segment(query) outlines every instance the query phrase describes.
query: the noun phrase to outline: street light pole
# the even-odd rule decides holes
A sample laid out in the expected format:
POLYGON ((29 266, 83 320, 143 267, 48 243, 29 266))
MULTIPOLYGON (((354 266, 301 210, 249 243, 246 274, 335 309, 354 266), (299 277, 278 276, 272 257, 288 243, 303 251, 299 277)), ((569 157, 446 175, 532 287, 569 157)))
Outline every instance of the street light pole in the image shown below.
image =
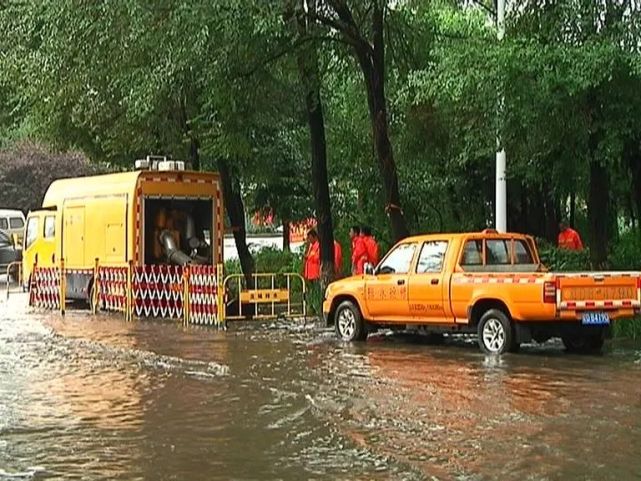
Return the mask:
MULTIPOLYGON (((507 228, 507 197, 506 174, 506 155, 505 150, 501 146, 500 129, 497 134, 496 171, 495 219, 497 232, 506 232, 507 228)), ((505 31, 505 0, 497 0, 497 20, 498 40, 502 41, 505 31)), ((499 104, 498 108, 499 126, 502 126, 502 121, 504 106, 504 96, 502 92, 499 93, 499 104)))

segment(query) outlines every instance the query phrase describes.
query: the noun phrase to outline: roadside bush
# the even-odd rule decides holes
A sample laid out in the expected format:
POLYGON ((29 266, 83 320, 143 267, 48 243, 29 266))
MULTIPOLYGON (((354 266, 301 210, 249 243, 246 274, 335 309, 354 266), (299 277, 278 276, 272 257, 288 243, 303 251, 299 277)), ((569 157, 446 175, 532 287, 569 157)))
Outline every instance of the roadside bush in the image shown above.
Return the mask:
MULTIPOLYGON (((266 247, 261 249, 253 254, 257 273, 302 273, 302 253, 296 252, 286 252, 274 247, 266 247)), ((237 274, 242 273, 240 262, 238 259, 225 261, 225 274, 237 274)))
POLYGON ((641 318, 635 317, 637 318, 620 320, 615 322, 612 327, 612 334, 613 338, 618 339, 631 339, 635 340, 641 338, 641 318))
POLYGON ((588 249, 581 251, 572 251, 559 249, 549 246, 541 246, 539 253, 543 264, 552 271, 562 272, 583 271, 591 269, 590 254, 588 249))

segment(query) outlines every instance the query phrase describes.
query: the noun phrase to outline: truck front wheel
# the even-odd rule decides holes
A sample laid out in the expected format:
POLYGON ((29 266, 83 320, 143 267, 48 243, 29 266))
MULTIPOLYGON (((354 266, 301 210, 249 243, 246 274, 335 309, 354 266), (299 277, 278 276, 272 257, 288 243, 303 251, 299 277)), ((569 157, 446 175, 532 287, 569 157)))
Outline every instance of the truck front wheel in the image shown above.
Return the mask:
POLYGON ((358 307, 351 301, 345 300, 336 308, 335 315, 335 327, 337 336, 340 340, 349 342, 358 341, 364 341, 367 337, 368 333, 366 324, 362 317, 361 313, 358 307))
POLYGON ((482 351, 487 354, 502 354, 509 351, 513 351, 518 349, 518 344, 516 344, 512 325, 507 315, 502 311, 498 309, 491 309, 483 314, 478 324, 478 342, 482 351))

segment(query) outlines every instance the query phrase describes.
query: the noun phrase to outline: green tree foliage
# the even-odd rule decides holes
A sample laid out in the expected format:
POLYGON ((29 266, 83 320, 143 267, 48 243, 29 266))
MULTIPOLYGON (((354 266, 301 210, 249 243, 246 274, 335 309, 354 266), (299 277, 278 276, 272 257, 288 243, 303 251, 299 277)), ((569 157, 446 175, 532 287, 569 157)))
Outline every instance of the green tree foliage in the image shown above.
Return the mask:
POLYGON ((494 225, 494 158, 498 133, 508 156, 508 227, 554 241, 559 218, 569 216, 590 246, 591 261, 596 267, 633 256, 641 212, 641 5, 624 0, 508 0, 506 39, 497 42, 493 2, 446 0, 317 0, 318 10, 307 15, 316 27, 312 35, 297 37, 283 19, 286 0, 150 1, 87 2, 27 0, 0 4, 0 144, 24 137, 43 139, 57 147, 79 149, 92 159, 124 165, 145 154, 161 153, 191 160, 203 168, 228 170, 230 189, 253 210, 272 209, 280 220, 295 220, 315 214, 308 129, 297 62, 300 51, 313 45, 318 55, 320 93, 323 101, 332 214, 340 240, 350 224, 371 224, 381 241, 392 242, 405 224, 411 232, 470 230, 494 225), (394 233, 383 207, 391 202, 401 207, 394 233), (496 114, 499 98, 505 99, 502 119, 496 114))

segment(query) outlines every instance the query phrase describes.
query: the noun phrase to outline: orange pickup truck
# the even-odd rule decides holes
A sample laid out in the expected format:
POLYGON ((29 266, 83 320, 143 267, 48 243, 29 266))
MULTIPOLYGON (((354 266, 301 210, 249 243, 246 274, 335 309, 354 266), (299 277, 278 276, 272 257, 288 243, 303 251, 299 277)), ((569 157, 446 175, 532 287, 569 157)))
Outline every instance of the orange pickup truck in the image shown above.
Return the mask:
POLYGON ((541 263, 533 237, 517 234, 499 234, 490 229, 479 233, 421 235, 404 239, 395 245, 376 267, 368 266, 366 274, 343 279, 330 284, 324 293, 323 312, 326 321, 334 323, 338 338, 347 341, 365 340, 369 332, 379 327, 404 328, 417 327, 433 333, 456 332, 477 334, 479 346, 484 352, 500 354, 509 351, 517 351, 521 343, 532 341, 543 342, 553 337, 560 337, 569 351, 600 351, 611 321, 637 315, 641 308, 641 272, 603 272, 551 273, 541 263))

